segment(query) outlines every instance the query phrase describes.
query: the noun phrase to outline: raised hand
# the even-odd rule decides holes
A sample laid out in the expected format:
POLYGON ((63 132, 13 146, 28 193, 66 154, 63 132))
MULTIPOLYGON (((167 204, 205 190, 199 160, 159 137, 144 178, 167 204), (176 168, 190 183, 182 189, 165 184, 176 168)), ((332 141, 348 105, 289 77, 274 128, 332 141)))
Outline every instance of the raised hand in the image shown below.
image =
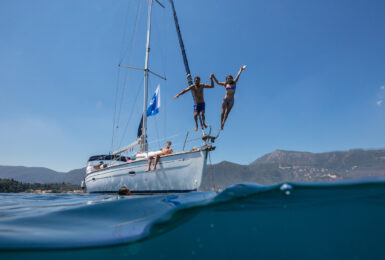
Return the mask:
POLYGON ((246 65, 243 65, 241 68, 241 70, 245 70, 246 69, 246 65))

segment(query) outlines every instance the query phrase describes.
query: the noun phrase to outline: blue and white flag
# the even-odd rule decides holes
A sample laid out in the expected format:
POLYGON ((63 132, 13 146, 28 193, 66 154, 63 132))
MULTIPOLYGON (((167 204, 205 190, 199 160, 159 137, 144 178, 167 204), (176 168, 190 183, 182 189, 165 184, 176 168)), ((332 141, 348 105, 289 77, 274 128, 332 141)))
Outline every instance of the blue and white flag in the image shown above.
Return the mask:
POLYGON ((148 107, 147 112, 147 116, 151 116, 155 115, 159 113, 160 103, 160 85, 158 85, 152 98, 148 107))

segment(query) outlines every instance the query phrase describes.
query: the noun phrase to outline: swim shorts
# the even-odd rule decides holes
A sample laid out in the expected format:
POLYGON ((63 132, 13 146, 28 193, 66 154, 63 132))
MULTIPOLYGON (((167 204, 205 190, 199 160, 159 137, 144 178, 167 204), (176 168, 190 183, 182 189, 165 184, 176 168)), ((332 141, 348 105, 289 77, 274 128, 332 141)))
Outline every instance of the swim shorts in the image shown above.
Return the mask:
POLYGON ((198 104, 194 104, 194 112, 196 112, 200 113, 200 112, 205 110, 205 103, 196 103, 198 104))

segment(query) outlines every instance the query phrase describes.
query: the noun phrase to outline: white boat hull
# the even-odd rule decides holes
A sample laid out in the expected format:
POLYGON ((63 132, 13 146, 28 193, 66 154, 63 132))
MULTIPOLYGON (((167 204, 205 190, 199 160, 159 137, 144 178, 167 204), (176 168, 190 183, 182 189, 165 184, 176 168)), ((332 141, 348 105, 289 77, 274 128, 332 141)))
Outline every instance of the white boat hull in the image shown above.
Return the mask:
POLYGON ((121 188, 125 186, 133 193, 164 193, 183 192, 196 191, 200 186, 203 174, 206 168, 208 149, 198 151, 178 153, 161 157, 156 170, 154 171, 145 172, 148 163, 147 159, 143 159, 110 167, 88 174, 85 179, 87 191, 91 193, 116 193, 121 188))

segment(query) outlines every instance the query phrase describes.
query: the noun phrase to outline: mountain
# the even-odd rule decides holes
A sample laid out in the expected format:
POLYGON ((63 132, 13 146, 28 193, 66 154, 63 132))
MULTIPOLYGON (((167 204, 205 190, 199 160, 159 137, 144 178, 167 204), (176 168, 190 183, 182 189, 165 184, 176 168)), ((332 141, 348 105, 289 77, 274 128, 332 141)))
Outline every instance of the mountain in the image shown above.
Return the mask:
POLYGON ((83 179, 84 181, 85 173, 85 168, 80 168, 82 169, 78 169, 72 170, 66 173, 65 174, 63 181, 63 182, 75 184, 80 184, 83 179))
POLYGON ((313 153, 277 150, 256 160, 249 165, 255 170, 268 166, 278 169, 280 173, 292 174, 294 178, 302 178, 302 181, 310 181, 320 179, 344 179, 361 178, 381 176, 385 176, 385 149, 379 150, 368 150, 356 149, 342 152, 313 153))
MULTIPOLYGON (((355 150, 321 153, 316 153, 280 150, 276 150, 257 159, 248 165, 242 165, 225 161, 212 165, 208 165, 206 173, 203 177, 202 182, 201 189, 206 190, 219 189, 223 189, 233 184, 241 182, 253 182, 261 184, 270 184, 286 182, 320 182, 350 179, 377 178, 381 176, 385 176, 385 149, 373 150, 368 150, 356 149, 355 150)), ((84 177, 85 168, 70 171, 66 173, 57 172, 46 168, 34 167, 8 166, 0 166, 0 179, 12 179, 26 183, 60 183, 65 182, 78 185, 84 177)))
POLYGON ((70 171, 66 173, 58 172, 47 168, 39 167, 10 166, 0 166, 0 179, 13 179, 20 182, 27 183, 60 183, 64 182, 78 185, 82 181, 84 177, 85 169, 78 169, 70 171))
POLYGON ((378 167, 382 168, 385 164, 385 149, 381 150, 373 150, 353 149, 355 150, 320 153, 300 152, 292 151, 276 150, 269 154, 262 156, 250 164, 255 166, 263 164, 297 165, 302 166, 308 166, 330 168, 338 169, 339 168, 350 168, 358 165, 369 168, 378 167))
POLYGON ((355 150, 321 153, 317 153, 277 150, 271 153, 264 155, 248 165, 239 165, 225 162, 215 165, 209 166, 206 175, 202 184, 202 188, 207 189, 218 188, 222 189, 226 187, 230 184, 234 184, 241 181, 246 182, 255 182, 261 184, 270 184, 286 182, 322 182, 351 179, 361 179, 376 178, 385 176, 385 149, 377 150, 373 150, 353 149, 355 150))
POLYGON ((207 166, 206 174, 203 175, 202 180, 201 189, 206 190, 224 188, 237 183, 244 182, 252 182, 253 177, 254 173, 247 165, 241 165, 234 163, 224 161, 217 164, 207 166))

